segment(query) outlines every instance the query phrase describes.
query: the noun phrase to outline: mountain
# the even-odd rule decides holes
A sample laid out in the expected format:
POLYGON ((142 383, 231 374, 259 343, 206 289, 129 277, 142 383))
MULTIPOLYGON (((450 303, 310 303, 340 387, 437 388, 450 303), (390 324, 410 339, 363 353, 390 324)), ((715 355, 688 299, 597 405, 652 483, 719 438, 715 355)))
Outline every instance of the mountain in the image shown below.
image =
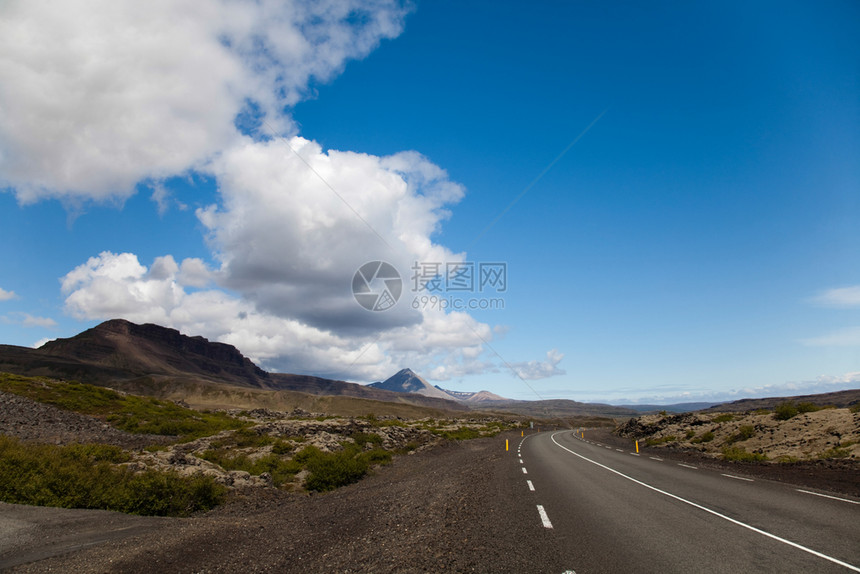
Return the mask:
POLYGON ((453 400, 457 398, 443 390, 433 386, 428 383, 409 368, 405 368, 382 382, 377 382, 367 385, 373 388, 402 393, 410 393, 447 400, 453 400))
POLYGON ((472 403, 479 403, 491 401, 504 401, 511 400, 485 390, 477 392, 456 391, 445 389, 436 385, 435 388, 447 394, 457 400, 472 403))
POLYGON ((319 396, 339 396, 390 402, 447 410, 468 410, 465 406, 449 397, 404 394, 347 382, 305 375, 265 372, 232 345, 211 341, 199 336, 187 336, 174 329, 152 324, 137 325, 121 318, 102 323, 73 337, 51 341, 37 349, 0 344, 0 371, 30 376, 44 376, 84 382, 154 396, 181 396, 184 389, 194 388, 198 392, 220 393, 226 390, 239 388, 272 391, 290 391, 319 396))

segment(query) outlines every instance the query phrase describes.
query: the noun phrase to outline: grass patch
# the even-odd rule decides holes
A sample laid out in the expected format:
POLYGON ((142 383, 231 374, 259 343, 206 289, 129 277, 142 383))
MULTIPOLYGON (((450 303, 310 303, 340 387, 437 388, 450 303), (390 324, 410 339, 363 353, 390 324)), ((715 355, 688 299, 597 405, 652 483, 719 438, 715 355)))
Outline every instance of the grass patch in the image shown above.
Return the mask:
POLYGON ((738 430, 738 432, 727 439, 726 444, 731 444, 747 440, 755 436, 755 427, 752 425, 742 425, 738 430))
POLYGON ((799 402, 796 406, 798 413, 816 412, 825 408, 817 405, 811 402, 799 402))
POLYGON ((375 433, 355 432, 350 435, 350 436, 358 446, 364 447, 368 443, 375 446, 382 446, 383 440, 381 436, 375 433))
POLYGON ((792 400, 777 404, 774 410, 774 418, 777 420, 788 420, 799 414, 799 410, 792 400))
POLYGON ((310 472, 304 484, 308 490, 323 492, 356 482, 365 476, 372 465, 387 464, 391 461, 392 456, 390 452, 380 449, 362 452, 357 445, 350 444, 341 451, 328 453, 322 451, 316 447, 308 446, 294 456, 294 461, 305 467, 310 472))
POLYGON ((124 395, 107 388, 74 382, 67 382, 43 378, 36 378, 0 373, 0 389, 66 410, 101 418, 117 428, 131 433, 173 436, 186 440, 212 435, 224 430, 246 427, 250 424, 221 413, 201 412, 180 406, 172 402, 132 395, 124 395))
POLYGON ((164 473, 150 470, 138 474, 115 464, 129 460, 129 454, 117 447, 102 445, 74 445, 64 446, 24 444, 11 437, 0 436, 0 500, 11 503, 70 508, 103 509, 143 515, 184 516, 203 510, 208 510, 222 502, 226 495, 226 488, 207 477, 182 477, 174 473, 164 473))
POLYGON ((860 402, 853 404, 849 406, 849 411, 853 413, 857 413, 860 412, 860 402))
POLYGON ((280 486, 292 480, 295 475, 302 470, 302 465, 293 460, 285 459, 274 453, 254 459, 243 453, 232 453, 227 449, 222 448, 206 450, 198 456, 203 459, 218 465, 227 471, 235 470, 247 472, 255 477, 265 473, 269 473, 275 486, 280 486))
POLYGON ((703 443, 712 441, 716 437, 712 431, 707 431, 700 436, 690 441, 695 444, 703 443))
POLYGON ((685 439, 689 440, 695 437, 695 430, 691 429, 688 429, 685 434, 685 439))
POLYGON ((722 458, 728 461, 751 462, 766 461, 767 458, 764 454, 747 452, 747 451, 740 447, 733 447, 725 446, 722 451, 722 458))
POLYGON ((717 423, 729 422, 735 419, 735 415, 730 413, 726 413, 715 416, 711 421, 717 423))
POLYGON ((820 453, 817 458, 823 460, 842 458, 846 458, 850 456, 850 451, 846 448, 837 446, 826 450, 820 453))

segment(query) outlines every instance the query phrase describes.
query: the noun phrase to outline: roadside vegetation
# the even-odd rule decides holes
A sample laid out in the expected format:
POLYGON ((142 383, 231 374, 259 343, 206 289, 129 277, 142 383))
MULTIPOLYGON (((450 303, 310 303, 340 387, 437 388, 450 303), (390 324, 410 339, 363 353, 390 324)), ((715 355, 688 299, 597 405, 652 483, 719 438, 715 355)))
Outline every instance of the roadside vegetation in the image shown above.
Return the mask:
POLYGON ((66 410, 100 418, 116 428, 131 433, 161 435, 175 437, 182 442, 205 436, 210 436, 224 430, 248 427, 248 423, 222 413, 202 412, 180 406, 172 402, 160 400, 154 398, 123 394, 107 388, 75 382, 66 382, 52 379, 26 377, 0 372, 0 390, 22 396, 66 410))
POLYGON ((118 464, 130 461, 131 455, 118 447, 107 445, 73 445, 65 446, 24 444, 13 438, 0 435, 0 501, 11 503, 76 508, 113 510, 133 514, 167 516, 187 516, 196 512, 208 510, 222 502, 228 490, 207 476, 182 477, 177 474, 152 470, 136 473, 118 464))

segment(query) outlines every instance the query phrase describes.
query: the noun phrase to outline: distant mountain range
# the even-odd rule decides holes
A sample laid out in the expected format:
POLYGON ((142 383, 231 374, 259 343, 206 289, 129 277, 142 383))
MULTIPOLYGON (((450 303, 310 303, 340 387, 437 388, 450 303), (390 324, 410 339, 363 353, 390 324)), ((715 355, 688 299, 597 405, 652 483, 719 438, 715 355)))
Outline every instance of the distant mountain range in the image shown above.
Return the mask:
POLYGON ((438 386, 431 385, 425 380, 410 369, 406 368, 382 382, 373 383, 368 386, 385 390, 404 393, 413 393, 425 396, 475 404, 490 401, 506 401, 510 400, 485 390, 477 392, 451 391, 438 386))
MULTIPOLYGON (((36 349, 0 344, 0 371, 32 376, 46 376, 107 386, 139 394, 176 398, 193 391, 197 397, 222 394, 227 397, 240 396, 252 402, 268 391, 294 392, 292 403, 296 404, 295 397, 320 397, 304 403, 316 405, 355 400, 351 408, 360 413, 371 412, 376 407, 361 400, 403 405, 397 409, 434 409, 444 411, 484 410, 538 417, 568 417, 595 416, 619 418, 636 416, 645 411, 661 411, 677 412, 697 410, 710 406, 714 410, 746 410, 773 406, 785 398, 749 399, 718 405, 691 403, 680 405, 613 405, 562 400, 519 401, 505 398, 487 391, 471 392, 453 391, 432 385, 411 370, 404 369, 382 382, 365 385, 306 375, 265 372, 231 345, 207 340, 199 336, 187 336, 174 329, 152 324, 139 325, 120 319, 105 322, 73 337, 51 341, 36 349)), ((792 398, 802 401, 843 406, 860 401, 860 390, 792 398)))
POLYGON ((466 406, 454 400, 418 395, 406 395, 354 383, 311 376, 265 372, 231 345, 211 341, 199 336, 186 336, 176 330, 152 324, 138 325, 122 319, 106 321, 73 337, 51 341, 36 349, 0 344, 0 371, 30 376, 46 376, 107 386, 141 394, 161 396, 182 391, 182 386, 207 386, 298 392, 312 395, 349 397, 379 401, 393 402, 453 411, 468 410, 466 406))

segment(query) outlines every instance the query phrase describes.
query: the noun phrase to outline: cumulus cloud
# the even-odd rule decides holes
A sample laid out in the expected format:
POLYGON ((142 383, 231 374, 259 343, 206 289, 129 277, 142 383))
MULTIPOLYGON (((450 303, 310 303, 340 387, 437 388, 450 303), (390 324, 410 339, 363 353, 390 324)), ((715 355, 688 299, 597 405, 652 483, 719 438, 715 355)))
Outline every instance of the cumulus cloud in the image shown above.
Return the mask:
POLYGON ((481 343, 491 337, 491 328, 464 313, 424 312, 417 324, 386 329, 376 334, 345 334, 315 327, 295 318, 262 311, 252 302, 217 289, 191 290, 183 281, 183 268, 189 260, 177 264, 171 256, 158 257, 149 268, 141 264, 135 254, 103 252, 68 273, 62 280, 66 312, 77 318, 89 320, 121 317, 139 323, 151 322, 173 327, 189 335, 200 334, 210 339, 233 344, 253 360, 266 368, 286 372, 308 373, 360 381, 382 380, 407 364, 420 371, 437 368, 441 379, 467 372, 481 372, 487 365, 480 361, 481 343))
MULTIPOLYGON (((399 35, 406 10, 399 2, 383 0, 371 2, 333 0, 312 2, 200 0, 193 3, 158 0, 144 3, 109 0, 79 0, 57 3, 42 0, 10 1, 0 6, 0 116, 0 187, 12 188, 22 204, 48 197, 121 201, 131 195, 140 181, 162 179, 200 166, 239 137, 236 120, 249 107, 280 133, 294 128, 280 109, 298 102, 308 91, 309 81, 327 81, 342 68, 347 59, 363 57, 383 39, 399 35)), ((156 190, 154 199, 162 206, 164 197, 156 190)))
MULTIPOLYGON (((71 0, 58 5, 45 0, 11 1, 0 4, 0 152, 0 188, 13 191, 21 204, 56 197, 71 205, 87 201, 120 202, 145 187, 160 214, 179 204, 164 186, 166 178, 184 174, 213 177, 219 193, 214 203, 196 211, 211 249, 211 262, 165 254, 144 266, 134 253, 101 252, 60 279, 67 314, 82 320, 122 317, 137 322, 154 322, 233 344, 268 368, 374 380, 405 366, 431 371, 438 380, 496 368, 481 357, 494 331, 465 313, 412 309, 407 300, 387 312, 369 312, 357 305, 351 291, 353 274, 367 261, 384 260, 397 267, 407 288, 413 262, 450 263, 464 259, 432 239, 464 192, 442 169, 412 150, 387 156, 323 149, 318 143, 299 137, 289 114, 292 105, 312 95, 313 85, 332 79, 350 59, 364 58, 381 40, 399 35, 410 3, 396 0, 201 0, 191 3, 157 0, 143 4, 110 0, 71 0)), ((536 377, 559 373, 552 358, 522 367, 536 377)))
POLYGON ((812 299, 814 303, 825 306, 841 308, 845 308, 860 307, 860 286, 851 286, 847 287, 835 288, 824 291, 812 299))
POLYGON ((458 201, 463 195, 462 187, 450 181, 445 172, 415 152, 382 157, 350 152, 324 151, 315 143, 296 136, 289 141, 246 142, 224 153, 212 167, 218 181, 221 205, 198 210, 198 218, 207 227, 210 244, 219 258, 222 284, 242 294, 262 310, 280 316, 291 316, 317 328, 364 331, 418 324, 422 316, 405 304, 384 313, 369 313, 355 303, 351 290, 353 275, 365 262, 376 260, 387 261, 397 268, 405 285, 410 282, 410 269, 416 261, 448 262, 461 261, 462 257, 433 242, 431 236, 447 216, 446 205, 458 201))
POLYGON ((554 348, 546 353, 547 359, 544 361, 535 361, 512 363, 511 366, 517 375, 522 378, 528 380, 533 380, 546 378, 554 376, 566 374, 566 371, 558 368, 558 365, 565 355, 554 348))
POLYGON ((1 288, 0 289, 0 301, 5 301, 15 299, 17 298, 17 295, 12 291, 7 291, 1 288))

